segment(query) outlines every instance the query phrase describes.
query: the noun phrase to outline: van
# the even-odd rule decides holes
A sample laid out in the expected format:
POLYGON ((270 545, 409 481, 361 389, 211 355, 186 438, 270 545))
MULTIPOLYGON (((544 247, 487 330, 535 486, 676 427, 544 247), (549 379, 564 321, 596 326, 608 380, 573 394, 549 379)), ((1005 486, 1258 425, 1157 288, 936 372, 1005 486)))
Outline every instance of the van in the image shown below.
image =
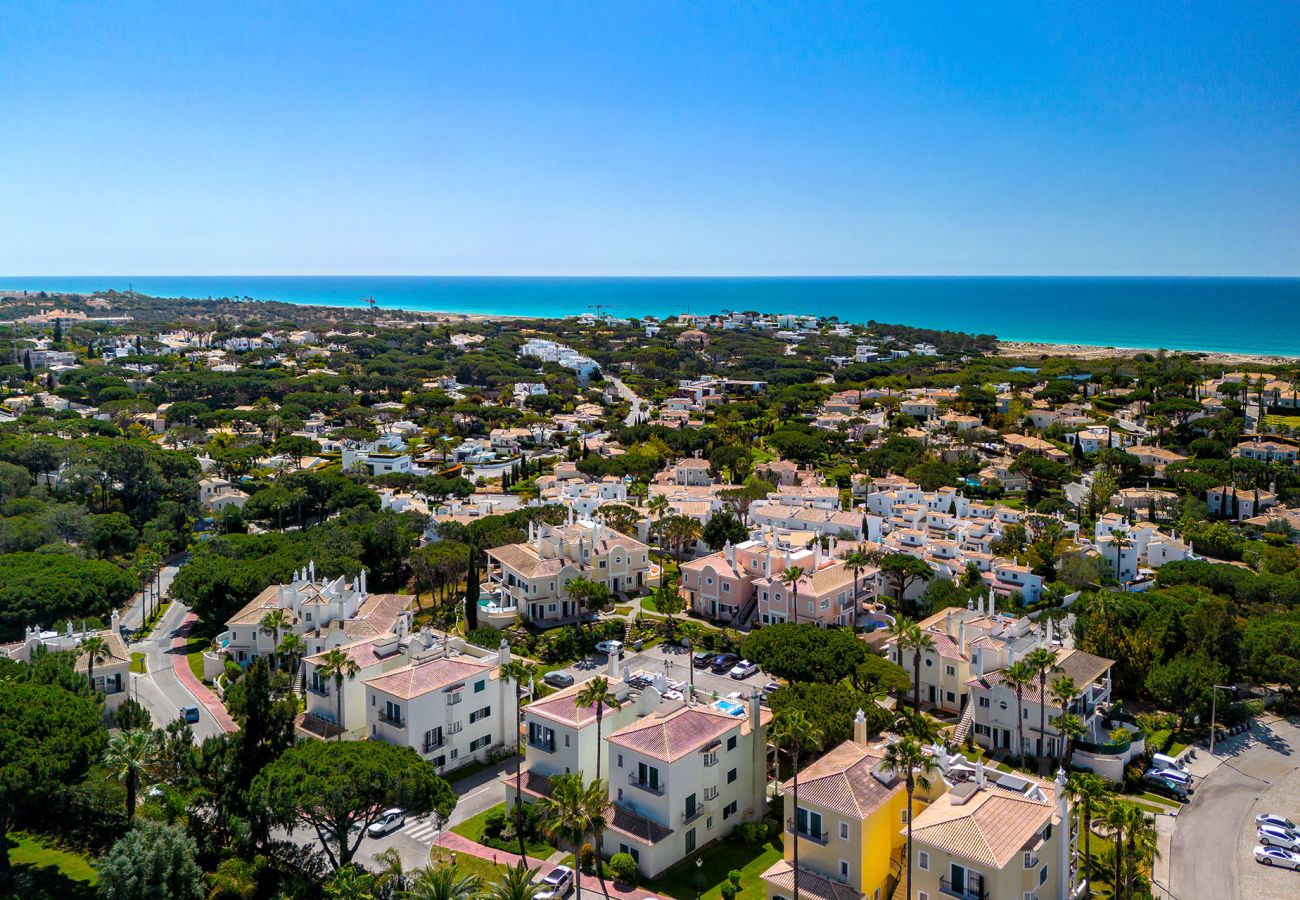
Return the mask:
POLYGON ((188 705, 180 708, 180 712, 181 716, 186 723, 192 724, 200 722, 200 714, 197 705, 188 705))
POLYGON ((1173 757, 1162 753, 1155 753, 1152 757, 1152 767, 1158 770, 1170 770, 1181 773, 1185 775, 1190 775, 1190 771, 1188 767, 1173 757))

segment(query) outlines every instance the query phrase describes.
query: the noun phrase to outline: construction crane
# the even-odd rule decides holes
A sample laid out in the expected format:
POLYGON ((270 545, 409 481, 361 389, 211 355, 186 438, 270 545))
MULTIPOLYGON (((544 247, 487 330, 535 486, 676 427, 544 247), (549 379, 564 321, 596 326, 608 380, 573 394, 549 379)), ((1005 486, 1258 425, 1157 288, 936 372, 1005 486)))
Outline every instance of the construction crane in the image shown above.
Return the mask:
POLYGON ((587 306, 590 309, 595 310, 595 314, 598 318, 602 317, 602 310, 608 308, 608 304, 591 304, 587 306))
POLYGON ((369 306, 372 311, 377 307, 377 303, 373 296, 360 298, 360 302, 369 306))

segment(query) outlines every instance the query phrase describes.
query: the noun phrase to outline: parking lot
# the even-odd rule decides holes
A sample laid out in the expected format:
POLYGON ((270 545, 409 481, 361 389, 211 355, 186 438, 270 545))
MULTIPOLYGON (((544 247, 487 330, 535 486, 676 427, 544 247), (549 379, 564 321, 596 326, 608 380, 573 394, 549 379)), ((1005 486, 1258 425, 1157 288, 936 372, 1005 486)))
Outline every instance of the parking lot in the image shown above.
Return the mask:
MULTIPOLYGON (((681 683, 689 686, 693 677, 697 693, 703 698, 710 698, 715 692, 719 698, 737 691, 747 697, 772 679, 761 671, 744 679, 734 679, 725 674, 719 675, 709 670, 692 669, 691 656, 687 648, 665 642, 636 654, 630 646, 626 648, 620 670, 622 674, 646 672, 652 675, 663 674, 670 683, 681 683)), ((563 670, 573 676, 577 683, 602 675, 609 678, 609 659, 604 653, 596 653, 563 670)))

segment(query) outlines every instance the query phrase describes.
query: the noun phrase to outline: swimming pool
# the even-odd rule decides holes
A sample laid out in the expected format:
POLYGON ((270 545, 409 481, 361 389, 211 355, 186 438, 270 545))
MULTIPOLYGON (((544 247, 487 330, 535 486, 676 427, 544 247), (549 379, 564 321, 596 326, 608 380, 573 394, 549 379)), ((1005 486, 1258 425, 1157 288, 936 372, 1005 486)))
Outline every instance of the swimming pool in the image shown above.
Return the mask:
POLYGON ((714 705, 716 708, 732 716, 740 716, 744 714, 744 705, 730 700, 720 699, 714 705))

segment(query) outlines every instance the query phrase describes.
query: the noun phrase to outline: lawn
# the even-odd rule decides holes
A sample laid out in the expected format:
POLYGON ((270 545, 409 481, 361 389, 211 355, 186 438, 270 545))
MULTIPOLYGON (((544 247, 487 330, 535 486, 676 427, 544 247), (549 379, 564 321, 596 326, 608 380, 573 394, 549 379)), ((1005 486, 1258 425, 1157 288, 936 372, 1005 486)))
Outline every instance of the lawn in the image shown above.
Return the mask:
MULTIPOLYGON (((455 854, 457 868, 462 875, 478 875, 489 886, 497 883, 503 870, 504 866, 494 864, 488 860, 467 853, 455 854)), ((437 868, 451 863, 453 853, 445 848, 435 845, 431 848, 430 859, 430 865, 437 868)))
POLYGON ((202 638, 193 638, 184 645, 182 652, 186 653, 188 665, 195 677, 201 681, 204 681, 203 654, 209 647, 209 642, 202 638))
POLYGON ((728 838, 710 844, 642 886, 678 900, 693 900, 698 896, 703 900, 718 900, 721 896, 721 885, 726 881, 728 872, 737 868, 741 873, 741 886, 740 897, 746 900, 758 900, 766 896, 765 884, 760 877, 761 873, 782 858, 782 839, 778 836, 763 844, 751 844, 728 838), (702 892, 697 895, 697 874, 703 877, 702 892), (696 857, 703 859, 704 866, 696 867, 696 857))
MULTIPOLYGON (((509 814, 510 807, 503 802, 451 828, 452 832, 475 842, 490 846, 484 839, 483 832, 488 817, 495 812, 504 812, 509 814)), ((544 860, 557 851, 555 846, 539 838, 533 838, 525 842, 526 853, 531 857, 537 857, 544 860)), ((517 851, 517 842, 511 842, 517 851)))
POLYGON ((1300 428, 1300 415, 1291 415, 1269 414, 1264 417, 1265 425, 1272 426, 1290 428, 1300 428))
POLYGON ((40 838, 20 833, 10 833, 9 852, 15 880, 15 895, 30 900, 45 900, 49 898, 68 898, 89 900, 95 896, 94 886, 98 877, 90 860, 76 853, 59 849, 44 842, 40 838))
POLYGON ((146 657, 144 653, 140 652, 132 652, 131 655, 130 671, 139 674, 143 674, 147 672, 146 661, 146 657))

